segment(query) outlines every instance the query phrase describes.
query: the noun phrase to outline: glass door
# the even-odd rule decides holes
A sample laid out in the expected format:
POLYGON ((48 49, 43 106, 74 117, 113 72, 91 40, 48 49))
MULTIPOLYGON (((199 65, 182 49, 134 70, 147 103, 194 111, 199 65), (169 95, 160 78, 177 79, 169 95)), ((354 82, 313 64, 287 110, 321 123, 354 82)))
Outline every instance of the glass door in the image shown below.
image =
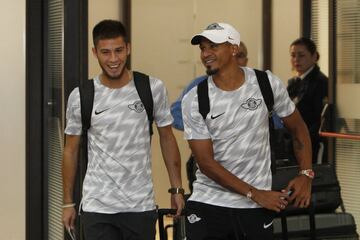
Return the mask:
POLYGON ((45 137, 45 159, 45 174, 47 181, 44 181, 45 203, 47 203, 47 215, 44 219, 48 219, 47 224, 47 239, 52 240, 62 240, 64 237, 62 222, 62 182, 61 167, 62 161, 63 139, 64 119, 63 115, 64 111, 64 95, 63 91, 64 87, 63 60, 63 33, 64 19, 63 15, 64 8, 62 0, 49 0, 47 4, 47 20, 45 24, 47 24, 45 59, 45 82, 44 86, 45 92, 45 116, 45 125, 47 125, 44 131, 45 137))

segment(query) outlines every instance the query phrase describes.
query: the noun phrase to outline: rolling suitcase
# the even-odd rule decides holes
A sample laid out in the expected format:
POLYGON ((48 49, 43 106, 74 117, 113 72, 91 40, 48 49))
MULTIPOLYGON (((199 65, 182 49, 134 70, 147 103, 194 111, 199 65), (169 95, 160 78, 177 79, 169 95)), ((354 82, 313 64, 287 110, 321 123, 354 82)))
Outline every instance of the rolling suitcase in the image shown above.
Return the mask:
MULTIPOLYGON (((274 220, 274 235, 275 239, 280 239, 285 240, 290 239, 294 240, 307 239, 358 239, 358 235, 356 231, 356 225, 353 216, 345 211, 342 202, 339 183, 333 165, 325 164, 314 164, 313 168, 316 174, 312 184, 312 198, 310 207, 306 209, 295 208, 290 206, 280 213, 274 220), (340 205, 343 212, 340 213, 334 212, 340 205)), ((278 168, 275 175, 273 175, 273 190, 280 190, 287 186, 288 181, 295 177, 298 171, 297 166, 290 167, 278 168)))
POLYGON ((274 240, 283 240, 287 239, 292 240, 315 239, 339 239, 358 240, 359 238, 356 230, 356 226, 354 218, 351 214, 347 213, 321 213, 319 214, 314 214, 314 227, 311 226, 311 221, 309 221, 310 216, 305 214, 299 215, 288 216, 285 218, 286 222, 287 233, 284 237, 283 227, 284 225, 283 218, 278 218, 274 219, 274 240), (316 227, 313 229, 311 228, 316 227))

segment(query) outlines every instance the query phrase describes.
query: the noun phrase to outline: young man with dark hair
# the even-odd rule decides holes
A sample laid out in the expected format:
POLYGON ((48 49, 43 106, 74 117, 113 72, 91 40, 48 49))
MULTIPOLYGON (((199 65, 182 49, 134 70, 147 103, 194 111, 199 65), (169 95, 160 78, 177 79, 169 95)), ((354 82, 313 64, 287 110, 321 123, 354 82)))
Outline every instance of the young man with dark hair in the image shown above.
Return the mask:
MULTIPOLYGON (((92 50, 102 69, 102 73, 94 79, 94 96, 93 109, 91 117, 91 126, 88 131, 88 163, 87 170, 83 184, 81 209, 84 226, 85 240, 91 240, 105 239, 109 240, 134 239, 142 240, 155 239, 155 224, 157 217, 151 173, 150 133, 148 117, 135 86, 133 72, 126 67, 127 59, 130 53, 130 44, 127 40, 126 31, 121 22, 112 20, 105 20, 98 23, 93 30, 93 36, 94 46, 92 50)), ((171 186, 171 206, 176 209, 179 216, 184 204, 181 185, 180 156, 176 141, 171 128, 172 121, 165 87, 161 80, 150 76, 149 81, 154 104, 153 109, 153 117, 159 133, 161 149, 168 172, 171 186)), ((66 141, 63 158, 63 224, 68 229, 73 229, 76 216, 73 199, 74 181, 77 168, 79 147, 82 128, 79 89, 77 88, 70 94, 67 109, 66 141)))
POLYGON ((187 212, 186 231, 188 240, 221 239, 225 240, 240 239, 256 240, 261 239, 272 239, 272 224, 274 211, 278 212, 284 209, 293 200, 296 207, 306 207, 310 204, 312 171, 310 139, 306 126, 287 93, 286 89, 281 81, 269 71, 266 72, 274 95, 274 102, 273 109, 282 119, 285 125, 293 135, 295 140, 294 149, 300 168, 299 175, 289 182, 288 186, 280 192, 271 191, 272 178, 271 169, 271 159, 269 139, 269 129, 268 110, 261 92, 254 69, 246 67, 239 67, 236 58, 240 41, 240 34, 234 27, 225 23, 213 23, 202 32, 194 36, 190 42, 194 45, 199 45, 200 51, 200 57, 208 75, 207 81, 202 83, 191 90, 183 97, 182 108, 184 127, 184 133, 199 167, 193 187, 193 192, 187 203, 187 212), (199 89, 203 89, 202 84, 206 82, 210 108, 208 114, 204 117, 199 111, 199 89), (291 189, 292 195, 287 194, 291 189))

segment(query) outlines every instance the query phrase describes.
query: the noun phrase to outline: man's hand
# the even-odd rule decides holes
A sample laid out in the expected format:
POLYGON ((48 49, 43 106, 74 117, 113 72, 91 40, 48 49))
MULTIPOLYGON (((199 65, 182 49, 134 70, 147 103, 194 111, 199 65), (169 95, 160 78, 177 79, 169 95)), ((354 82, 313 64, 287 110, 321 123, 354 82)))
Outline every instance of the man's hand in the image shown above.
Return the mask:
POLYGON ((288 199, 289 197, 287 193, 283 192, 260 190, 253 189, 253 193, 252 200, 254 201, 263 207, 267 209, 279 212, 284 209, 285 209, 288 204, 288 199))
POLYGON ((66 207, 68 208, 63 208, 63 214, 62 218, 64 227, 67 229, 75 229, 75 227, 76 211, 74 207, 66 207))
POLYGON ((306 176, 302 175, 300 175, 291 180, 285 190, 286 191, 287 191, 291 190, 292 192, 291 196, 289 199, 290 203, 291 202, 295 200, 294 205, 295 207, 302 208, 306 208, 310 205, 311 197, 311 193, 312 179, 306 176))
POLYGON ((179 217, 181 214, 181 213, 184 208, 185 204, 183 194, 171 194, 171 208, 176 209, 177 209, 175 217, 179 217))

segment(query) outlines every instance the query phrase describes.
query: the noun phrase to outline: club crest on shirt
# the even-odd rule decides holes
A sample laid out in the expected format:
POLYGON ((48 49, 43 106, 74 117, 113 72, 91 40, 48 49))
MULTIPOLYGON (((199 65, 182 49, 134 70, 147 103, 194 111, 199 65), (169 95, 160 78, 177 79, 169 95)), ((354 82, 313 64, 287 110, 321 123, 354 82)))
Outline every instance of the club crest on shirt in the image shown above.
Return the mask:
POLYGON ((262 101, 261 99, 249 98, 246 102, 241 104, 241 107, 245 109, 252 110, 252 111, 257 109, 260 105, 262 101))
POLYGON ((137 101, 136 101, 132 104, 128 105, 129 109, 133 110, 138 113, 142 112, 143 110, 144 112, 144 107, 143 103, 139 100, 137 101))

